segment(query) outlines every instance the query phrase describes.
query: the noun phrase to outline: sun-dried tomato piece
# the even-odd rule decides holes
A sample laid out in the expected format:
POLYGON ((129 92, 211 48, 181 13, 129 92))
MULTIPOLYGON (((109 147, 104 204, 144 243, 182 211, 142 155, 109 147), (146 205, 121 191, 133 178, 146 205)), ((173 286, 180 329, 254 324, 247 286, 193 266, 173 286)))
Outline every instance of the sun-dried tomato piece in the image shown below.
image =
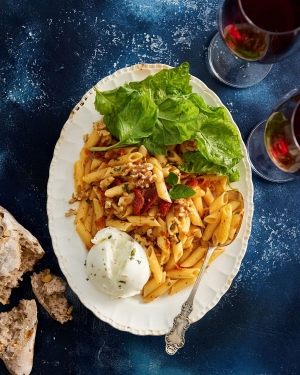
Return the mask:
POLYGON ((144 203, 144 198, 141 192, 142 191, 138 189, 134 189, 135 197, 133 201, 133 211, 134 215, 140 215, 142 207, 143 207, 144 203))
POLYGON ((172 203, 167 202, 161 199, 160 198, 158 205, 158 209, 161 215, 164 216, 168 213, 171 207, 171 205, 172 203))
POLYGON ((197 186, 198 186, 198 180, 195 178, 193 178, 191 179, 185 184, 191 188, 193 188, 197 186))
POLYGON ((145 190, 144 191, 144 205, 142 209, 141 213, 143 213, 147 212, 150 207, 154 204, 157 198, 158 197, 157 192, 155 188, 149 188, 145 190))

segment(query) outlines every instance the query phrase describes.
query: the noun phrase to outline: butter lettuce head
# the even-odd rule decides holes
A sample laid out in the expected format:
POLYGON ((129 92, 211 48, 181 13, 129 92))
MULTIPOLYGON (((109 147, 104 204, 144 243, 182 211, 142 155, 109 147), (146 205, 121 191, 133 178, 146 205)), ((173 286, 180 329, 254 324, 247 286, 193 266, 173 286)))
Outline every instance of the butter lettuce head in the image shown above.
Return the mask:
POLYGON ((239 132, 232 123, 227 110, 223 107, 208 106, 202 97, 192 91, 192 87, 190 83, 189 64, 185 62, 176 68, 162 70, 153 76, 149 76, 142 81, 126 83, 116 89, 100 92, 96 87, 95 109, 104 116, 104 121, 112 135, 120 141, 110 147, 94 147, 91 151, 99 151, 122 147, 128 145, 145 146, 150 154, 157 155, 166 155, 167 151, 166 146, 179 144, 188 140, 196 140, 198 145, 198 151, 184 153, 183 158, 186 164, 180 168, 188 172, 203 173, 215 173, 229 176, 230 181, 236 181, 240 177, 235 167, 242 157, 239 132))

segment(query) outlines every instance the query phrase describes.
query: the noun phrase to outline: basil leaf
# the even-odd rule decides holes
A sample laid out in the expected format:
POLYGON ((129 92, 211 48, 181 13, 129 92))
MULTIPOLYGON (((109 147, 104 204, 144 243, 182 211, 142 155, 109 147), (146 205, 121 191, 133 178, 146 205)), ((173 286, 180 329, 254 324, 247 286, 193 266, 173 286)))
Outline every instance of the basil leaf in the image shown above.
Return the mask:
POLYGON ((172 186, 176 185, 178 181, 178 177, 175 173, 171 172, 170 172, 166 178, 166 182, 170 185, 172 186))
POLYGON ((188 186, 183 184, 177 184, 170 190, 169 191, 169 195, 171 199, 176 199, 187 198, 192 196, 196 194, 195 190, 194 190, 188 186))

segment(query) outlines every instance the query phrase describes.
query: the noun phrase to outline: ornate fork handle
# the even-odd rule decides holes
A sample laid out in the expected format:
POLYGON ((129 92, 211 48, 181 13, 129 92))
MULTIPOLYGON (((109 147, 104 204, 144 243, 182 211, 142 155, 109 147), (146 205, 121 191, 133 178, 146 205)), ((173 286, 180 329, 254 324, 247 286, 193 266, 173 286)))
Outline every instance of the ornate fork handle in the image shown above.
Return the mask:
POLYGON ((165 337, 166 345, 166 352, 171 355, 175 354, 184 344, 185 340, 184 336, 187 329, 189 328, 190 324, 189 318, 188 318, 191 313, 193 309, 193 302, 186 301, 182 306, 181 313, 174 318, 173 327, 170 331, 165 337))

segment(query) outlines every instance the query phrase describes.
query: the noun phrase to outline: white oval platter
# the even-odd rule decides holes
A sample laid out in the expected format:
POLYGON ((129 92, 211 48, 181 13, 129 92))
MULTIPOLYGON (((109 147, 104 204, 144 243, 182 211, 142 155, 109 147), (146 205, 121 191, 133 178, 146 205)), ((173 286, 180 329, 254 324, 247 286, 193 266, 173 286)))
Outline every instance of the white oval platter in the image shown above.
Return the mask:
MULTIPOLYGON (((60 267, 70 286, 81 302, 99 318, 120 330, 130 332, 137 335, 162 335, 167 333, 172 327, 174 316, 180 312, 182 304, 188 296, 190 288, 172 296, 165 295, 148 304, 144 303, 141 296, 121 299, 113 299, 96 289, 87 279, 85 263, 87 251, 85 247, 75 230, 74 217, 65 217, 65 213, 72 207, 68 202, 72 195, 74 187, 73 176, 73 166, 83 145, 83 135, 91 132, 93 122, 102 118, 94 107, 95 92, 92 87, 83 97, 73 110, 63 128, 59 139, 55 147, 50 169, 47 191, 48 195, 47 206, 50 233, 54 251, 58 259, 60 267)), ((220 257, 215 260, 206 272, 202 280, 195 299, 193 312, 190 317, 192 323, 197 321, 216 305, 229 288, 240 267, 241 262, 245 254, 250 233, 253 213, 253 187, 250 167, 245 146, 241 140, 244 158, 238 165, 240 173, 240 181, 233 184, 243 194, 245 202, 245 213, 243 223, 237 238, 220 257)), ((95 86, 101 91, 113 89, 127 82, 134 81, 139 81, 169 66, 160 64, 138 64, 118 71, 102 80, 95 86)), ((223 106, 218 96, 201 81, 195 77, 191 76, 191 83, 194 91, 203 97, 207 104, 215 106, 223 106)))

